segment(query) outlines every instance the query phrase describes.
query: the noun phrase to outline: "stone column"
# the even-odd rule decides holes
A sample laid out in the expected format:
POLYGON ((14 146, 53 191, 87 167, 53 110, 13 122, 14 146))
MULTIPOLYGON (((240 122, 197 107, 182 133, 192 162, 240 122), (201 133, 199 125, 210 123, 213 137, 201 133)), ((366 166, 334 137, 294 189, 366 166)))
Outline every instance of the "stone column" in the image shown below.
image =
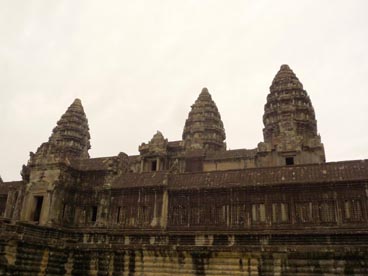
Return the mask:
POLYGON ((159 171, 160 169, 160 159, 158 156, 156 160, 157 160, 156 163, 157 161, 157 166, 156 171, 159 171))

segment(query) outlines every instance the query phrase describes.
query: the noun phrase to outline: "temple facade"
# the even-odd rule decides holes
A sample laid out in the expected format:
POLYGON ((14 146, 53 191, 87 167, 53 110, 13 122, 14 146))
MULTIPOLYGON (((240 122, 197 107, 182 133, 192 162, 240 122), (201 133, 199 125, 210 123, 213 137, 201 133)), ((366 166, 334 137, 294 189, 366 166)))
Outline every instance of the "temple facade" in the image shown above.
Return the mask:
POLYGON ((368 160, 326 162, 324 148, 317 130, 317 123, 312 103, 303 86, 289 66, 283 64, 272 82, 264 109, 263 124, 263 139, 255 148, 227 150, 225 129, 218 109, 207 88, 203 88, 192 106, 184 125, 181 141, 169 141, 159 130, 149 141, 139 145, 139 155, 130 156, 124 153, 109 157, 93 158, 89 157, 90 139, 88 120, 80 100, 76 99, 61 117, 47 142, 41 145, 22 168, 20 181, 4 182, 0 179, 0 275, 368 275, 368 269, 368 208, 368 160))

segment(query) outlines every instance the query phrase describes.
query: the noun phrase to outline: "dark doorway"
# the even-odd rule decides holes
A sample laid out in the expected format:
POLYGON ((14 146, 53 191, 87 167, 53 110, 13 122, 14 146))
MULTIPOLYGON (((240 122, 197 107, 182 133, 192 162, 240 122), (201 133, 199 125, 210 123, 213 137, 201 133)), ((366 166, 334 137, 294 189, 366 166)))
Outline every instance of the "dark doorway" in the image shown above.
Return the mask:
POLYGON ((33 221, 38 222, 39 222, 42 209, 43 200, 43 196, 37 196, 33 197, 35 198, 35 209, 33 219, 33 221))
POLYGON ((62 217, 63 220, 65 218, 67 205, 65 204, 63 204, 62 217))
POLYGON ((286 164, 287 165, 294 165, 294 157, 287 157, 285 158, 286 164))
POLYGON ((151 171, 157 171, 157 161, 155 160, 151 162, 151 171))
POLYGON ((92 213, 91 220, 92 222, 96 222, 97 218, 97 206, 92 206, 92 213))
POLYGON ((117 213, 116 222, 119 223, 120 221, 120 219, 121 207, 118 207, 117 209, 117 213))

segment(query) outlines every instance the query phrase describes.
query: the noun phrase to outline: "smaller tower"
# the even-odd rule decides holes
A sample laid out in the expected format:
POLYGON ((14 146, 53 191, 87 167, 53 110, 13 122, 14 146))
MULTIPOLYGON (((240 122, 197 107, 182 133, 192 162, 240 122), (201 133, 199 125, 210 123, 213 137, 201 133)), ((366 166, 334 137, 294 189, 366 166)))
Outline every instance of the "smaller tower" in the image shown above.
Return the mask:
POLYGON ((90 149, 90 138, 88 122, 82 105, 80 99, 75 99, 73 103, 69 107, 58 122, 51 135, 48 142, 42 144, 38 149, 35 155, 32 156, 31 161, 42 162, 55 158, 84 159, 89 158, 88 150, 90 149))
POLYGON ((90 149, 90 138, 88 122, 80 99, 75 99, 68 109, 58 122, 56 127, 54 128, 53 133, 50 138, 49 143, 53 144, 63 152, 66 156, 73 158, 80 158, 84 159, 89 158, 88 150, 90 149))
POLYGON ((258 150, 261 156, 265 156, 268 158, 260 158, 262 165, 287 165, 309 163, 319 163, 325 161, 324 147, 317 132, 317 122, 315 118, 315 113, 310 99, 302 84, 288 65, 282 65, 272 82, 265 106, 263 120, 265 126, 263 130, 264 138, 264 143, 259 143, 258 150))
POLYGON ((186 121, 182 137, 184 141, 184 146, 187 151, 197 150, 214 151, 225 150, 226 146, 225 142, 226 137, 224 128, 219 111, 209 92, 207 88, 203 88, 198 98, 192 106, 186 121))
POLYGON ((165 170, 167 166, 168 158, 167 159, 168 154, 167 150, 168 140, 164 138, 163 134, 159 130, 152 138, 148 144, 142 143, 139 147, 141 161, 140 168, 140 172, 156 171, 165 170))
POLYGON ((38 148, 36 153, 31 153, 27 166, 23 166, 22 173, 23 180, 26 184, 23 188, 22 194, 24 194, 20 216, 20 220, 29 221, 42 225, 47 225, 58 224, 61 220, 65 207, 63 207, 63 199, 68 186, 72 186, 75 182, 71 171, 66 169, 71 160, 76 159, 89 159, 88 151, 90 147, 90 138, 88 122, 80 100, 76 99, 69 107, 58 122, 51 135, 48 142, 44 143, 38 148))

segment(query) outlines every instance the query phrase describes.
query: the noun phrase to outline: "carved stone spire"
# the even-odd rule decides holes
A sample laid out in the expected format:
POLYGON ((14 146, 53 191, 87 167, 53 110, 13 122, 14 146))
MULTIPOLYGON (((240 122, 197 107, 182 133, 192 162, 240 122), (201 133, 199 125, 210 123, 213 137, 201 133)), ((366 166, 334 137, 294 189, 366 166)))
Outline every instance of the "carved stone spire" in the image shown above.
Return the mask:
POLYGON ((58 122, 51 135, 48 142, 41 145, 35 156, 36 160, 40 155, 45 156, 63 157, 84 159, 89 157, 88 151, 90 148, 90 137, 88 123, 83 107, 79 99, 75 99, 73 103, 69 107, 58 122))
POLYGON ((324 160, 324 150, 317 132, 317 122, 315 118, 315 113, 310 99, 302 84, 288 65, 282 65, 280 69, 273 80, 265 107, 265 112, 263 117, 264 127, 263 131, 264 137, 264 142, 269 144, 273 149, 276 148, 280 152, 286 152, 299 151, 311 149, 315 150, 319 149, 319 154, 322 160, 324 160))
POLYGON ((160 131, 157 131, 149 142, 148 144, 144 143, 143 143, 139 146, 139 150, 141 155, 155 155, 166 154, 167 149, 168 139, 165 139, 163 135, 160 131))
POLYGON ((191 108, 192 108, 185 123, 183 134, 184 145, 187 150, 203 149, 208 150, 226 150, 226 145, 224 142, 226 138, 224 127, 221 117, 216 105, 207 89, 208 88, 203 88, 199 96, 191 108))

